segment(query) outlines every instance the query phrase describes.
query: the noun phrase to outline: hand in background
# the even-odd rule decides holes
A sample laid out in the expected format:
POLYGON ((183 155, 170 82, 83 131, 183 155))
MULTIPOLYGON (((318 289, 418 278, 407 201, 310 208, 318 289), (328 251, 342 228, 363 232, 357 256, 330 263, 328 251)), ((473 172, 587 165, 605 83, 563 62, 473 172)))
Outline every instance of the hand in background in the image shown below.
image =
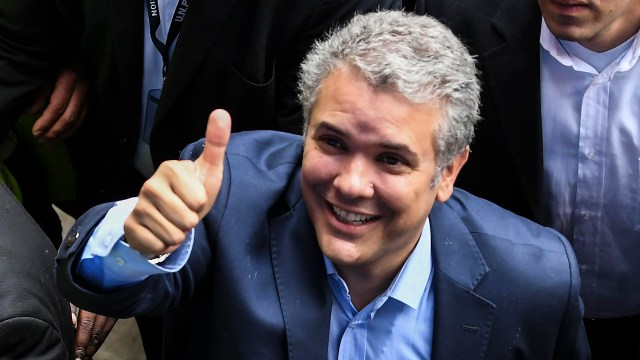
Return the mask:
POLYGON ((124 224, 125 238, 131 247, 146 256, 151 257, 172 252, 184 242, 187 231, 195 227, 200 220, 210 211, 220 189, 223 172, 224 155, 230 134, 231 122, 229 114, 223 110, 216 110, 209 116, 203 152, 195 161, 184 160, 167 161, 161 164, 157 171, 142 187, 137 204, 124 224))
POLYGON ((53 145, 63 141, 73 134, 83 121, 86 115, 88 104, 87 97, 89 86, 78 67, 70 65, 60 72, 53 87, 44 87, 31 105, 25 112, 28 115, 34 115, 42 111, 42 113, 33 126, 32 132, 37 141, 43 144, 53 145))
POLYGON ((75 330, 74 346, 75 350, 75 359, 79 359, 83 360, 92 358, 102 345, 116 323, 118 319, 96 314, 85 310, 77 309, 72 303, 72 319, 75 330))

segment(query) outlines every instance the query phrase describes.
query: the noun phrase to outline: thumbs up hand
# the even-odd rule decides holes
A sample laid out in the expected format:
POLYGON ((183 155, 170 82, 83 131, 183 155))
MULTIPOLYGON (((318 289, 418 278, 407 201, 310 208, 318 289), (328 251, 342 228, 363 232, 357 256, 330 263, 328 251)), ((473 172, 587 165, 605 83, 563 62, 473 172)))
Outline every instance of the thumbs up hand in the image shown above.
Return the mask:
POLYGON ((137 204, 124 224, 125 238, 131 247, 146 256, 151 257, 171 252, 178 248, 185 240, 187 231, 191 230, 210 210, 218 194, 223 174, 224 155, 231 131, 231 118, 225 110, 215 110, 210 114, 205 137, 205 144, 202 154, 194 161, 184 160, 167 161, 161 164, 152 177, 145 182, 140 192, 137 204))

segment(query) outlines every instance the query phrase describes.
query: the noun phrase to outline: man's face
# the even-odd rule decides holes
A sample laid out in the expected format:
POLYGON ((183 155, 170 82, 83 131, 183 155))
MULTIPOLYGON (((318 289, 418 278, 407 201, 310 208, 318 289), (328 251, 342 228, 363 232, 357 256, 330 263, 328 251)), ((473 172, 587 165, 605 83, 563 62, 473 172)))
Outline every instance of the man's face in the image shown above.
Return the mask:
POLYGON ((464 160, 457 159, 456 165, 445 169, 438 184, 432 188, 431 183, 436 173, 436 155, 434 147, 434 132, 441 115, 439 107, 413 104, 399 95, 375 90, 348 70, 334 70, 324 81, 311 115, 304 148, 302 175, 302 190, 321 249, 341 272, 350 270, 376 272, 397 271, 415 246, 427 217, 435 200, 444 201, 451 195, 453 181, 464 160))
POLYGON ((577 42, 593 51, 602 52, 616 47, 638 32, 640 25, 640 1, 636 0, 538 0, 544 18, 551 32, 558 38, 577 42))

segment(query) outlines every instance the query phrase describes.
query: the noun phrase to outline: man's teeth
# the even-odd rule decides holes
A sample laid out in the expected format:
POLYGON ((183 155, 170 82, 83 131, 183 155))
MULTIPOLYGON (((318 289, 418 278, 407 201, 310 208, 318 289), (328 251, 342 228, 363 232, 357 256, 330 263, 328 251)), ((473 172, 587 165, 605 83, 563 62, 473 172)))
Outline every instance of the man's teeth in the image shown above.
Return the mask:
POLYGON ((350 223, 357 225, 361 225, 374 218, 374 216, 370 216, 348 212, 337 207, 333 205, 333 210, 336 216, 341 222, 350 223))

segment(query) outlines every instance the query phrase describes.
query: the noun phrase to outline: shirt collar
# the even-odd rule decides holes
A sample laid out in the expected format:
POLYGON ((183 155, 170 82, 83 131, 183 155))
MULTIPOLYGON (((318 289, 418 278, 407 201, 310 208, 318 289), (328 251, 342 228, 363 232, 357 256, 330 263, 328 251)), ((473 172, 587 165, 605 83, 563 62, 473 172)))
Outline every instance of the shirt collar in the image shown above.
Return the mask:
MULTIPOLYGON (((542 18, 540 36, 540 45, 546 50, 559 62, 564 65, 572 67, 577 71, 592 73, 596 72, 594 68, 586 62, 577 57, 572 54, 568 53, 559 40, 550 31, 544 19, 542 18)), ((640 36, 636 34, 626 42, 622 44, 618 47, 608 51, 616 51, 619 47, 629 46, 627 42, 633 41, 628 50, 622 52, 625 54, 621 56, 616 67, 616 72, 623 72, 632 68, 635 64, 640 56, 640 36)), ((599 55, 592 52, 594 57, 599 55)))
POLYGON ((431 251, 431 236, 429 219, 427 218, 419 241, 402 268, 390 286, 389 291, 390 297, 402 302, 416 310, 424 293, 430 278, 432 266, 431 251))
MULTIPOLYGON (((409 256, 401 269, 394 279, 389 287, 382 296, 385 297, 391 297, 416 310, 428 284, 432 269, 430 223, 428 218, 427 218, 420 237, 414 249, 409 256)), ((324 260, 328 277, 334 274, 339 277, 333 263, 324 255, 324 260)))

